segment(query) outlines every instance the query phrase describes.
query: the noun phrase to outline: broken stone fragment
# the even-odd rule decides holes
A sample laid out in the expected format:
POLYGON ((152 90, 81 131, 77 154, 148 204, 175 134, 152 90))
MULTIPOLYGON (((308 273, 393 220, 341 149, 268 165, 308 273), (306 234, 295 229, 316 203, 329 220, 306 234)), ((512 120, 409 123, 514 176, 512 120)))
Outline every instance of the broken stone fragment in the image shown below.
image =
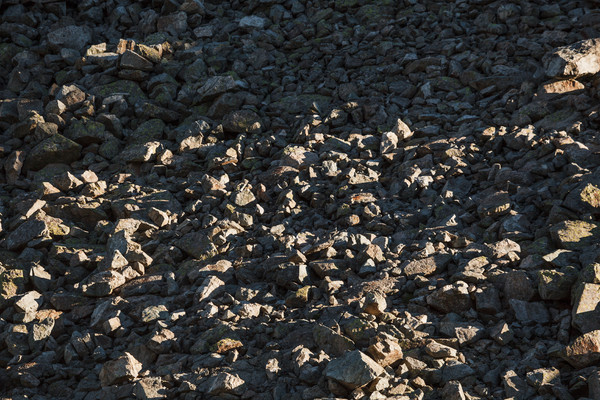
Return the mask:
POLYGON ((325 377, 335 380, 351 390, 365 386, 385 372, 383 368, 372 359, 358 350, 345 353, 342 357, 330 361, 325 369, 324 373, 325 377))
POLYGON ((48 39, 49 43, 57 47, 64 47, 76 50, 80 50, 91 41, 91 30, 86 26, 69 25, 64 27, 53 30, 48 33, 48 39))
POLYGON ((382 294, 378 292, 368 292, 365 296, 359 303, 359 307, 361 311, 377 316, 383 313, 387 307, 386 297, 382 294))
POLYGON ((85 295, 91 297, 102 297, 110 295, 115 289, 125 284, 126 280, 124 275, 112 270, 95 273, 88 278, 87 283, 81 286, 82 292, 85 295))
POLYGON ((345 336, 325 326, 318 324, 313 329, 313 338, 319 349, 321 349, 327 353, 336 356, 340 356, 346 352, 355 349, 354 342, 345 336))
POLYGON ((125 382, 130 381, 136 378, 142 369, 142 364, 129 353, 125 352, 122 356, 114 360, 109 361, 104 364, 99 374, 99 378, 102 386, 108 386, 125 382))
POLYGON ((584 368, 593 364, 600 360, 600 330, 596 330, 594 331, 588 332, 578 337, 570 344, 563 349, 560 353, 561 357, 575 368, 579 369, 584 368))
POLYGON ((6 246, 9 250, 19 250, 26 246, 31 241, 37 238, 48 236, 50 232, 48 226, 45 221, 37 219, 31 219, 26 221, 8 235, 5 242, 6 246))
POLYGON ((466 311, 470 309, 472 305, 468 289, 468 285, 464 282, 459 281, 452 285, 447 285, 437 290, 427 297, 427 304, 442 312, 457 312, 466 311))
POLYGON ((580 332, 585 333, 600 329, 600 310, 598 306, 600 305, 600 284, 587 283, 583 283, 574 288, 573 293, 574 302, 572 312, 572 325, 577 328, 580 332))
POLYGON ((200 302, 207 300, 221 293, 225 284, 224 282, 215 276, 210 276, 205 279, 196 291, 197 301, 200 302))
POLYGON ((69 164, 79 159, 82 147, 75 142, 59 134, 55 134, 35 146, 27 155, 25 162, 24 168, 28 170, 32 170, 36 171, 52 163, 64 163, 69 164))
POLYGON ((372 343, 367 350, 369 354, 381 367, 394 366, 397 362, 403 358, 403 352, 401 347, 397 340, 389 334, 382 333, 373 338, 372 343))
POLYGON ((245 381, 237 376, 230 374, 226 372, 221 372, 212 378, 211 378, 209 387, 207 393, 212 396, 241 395, 244 391, 245 381))
POLYGON ((600 237, 600 229, 596 223, 578 220, 567 220, 554 225, 550 229, 551 236, 557 247, 569 250, 581 250, 587 248, 597 242, 600 237))
POLYGON ((594 38, 580 41, 567 46, 558 47, 548 54, 543 59, 546 75, 551 77, 568 78, 576 78, 595 74, 600 71, 600 39, 594 38))

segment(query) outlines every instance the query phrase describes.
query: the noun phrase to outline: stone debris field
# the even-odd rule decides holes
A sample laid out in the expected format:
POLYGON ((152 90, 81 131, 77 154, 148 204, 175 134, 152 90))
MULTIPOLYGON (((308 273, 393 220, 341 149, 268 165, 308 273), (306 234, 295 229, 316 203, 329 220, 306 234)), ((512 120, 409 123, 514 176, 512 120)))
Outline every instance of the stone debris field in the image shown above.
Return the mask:
POLYGON ((600 399, 600 8, 592 0, 422 0, 0 0, 0 400, 236 399, 279 400, 344 399, 363 400, 600 399))

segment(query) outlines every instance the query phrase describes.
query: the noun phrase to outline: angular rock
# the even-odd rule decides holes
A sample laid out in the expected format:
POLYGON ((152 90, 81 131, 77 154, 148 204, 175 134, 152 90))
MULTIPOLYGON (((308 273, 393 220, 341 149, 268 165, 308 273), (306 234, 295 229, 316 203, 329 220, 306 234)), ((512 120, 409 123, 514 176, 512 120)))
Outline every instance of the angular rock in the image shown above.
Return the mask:
POLYGON ((551 77, 568 78, 577 78, 583 76, 593 75, 600 71, 600 39, 593 38, 580 41, 567 46, 558 47, 544 57, 543 61, 546 75, 551 77))
POLYGON ((554 225, 549 229, 553 240, 558 247, 569 250, 581 250, 587 248, 597 242, 600 237, 600 229, 596 223, 577 220, 567 220, 554 225))
POLYGON ((574 302, 572 312, 572 325, 577 328, 580 332, 585 333, 600 329, 600 284, 584 283, 575 288, 573 292, 573 296, 574 302))
POLYGON ((134 357, 129 353, 125 352, 125 354, 114 360, 109 361, 104 364, 99 374, 99 378, 102 386, 108 386, 125 382, 130 381, 136 378, 142 369, 142 364, 134 357))
POLYGON ((365 386, 376 378, 384 373, 384 369, 369 357, 358 350, 348 352, 344 355, 329 362, 324 372, 325 377, 332 379, 351 390, 365 386))
POLYGON ((594 331, 588 332, 578 337, 570 344, 563 349, 560 354, 561 357, 575 368, 579 369, 584 368, 593 364, 600 360, 600 330, 596 330, 594 331))

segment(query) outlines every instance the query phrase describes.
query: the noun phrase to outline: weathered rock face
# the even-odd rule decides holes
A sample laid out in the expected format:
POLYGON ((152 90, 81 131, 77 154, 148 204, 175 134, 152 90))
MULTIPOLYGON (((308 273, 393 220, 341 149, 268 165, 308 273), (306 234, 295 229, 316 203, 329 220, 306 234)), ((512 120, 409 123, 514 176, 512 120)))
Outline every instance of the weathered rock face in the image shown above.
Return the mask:
POLYGON ((600 21, 591 1, 462 1, 270 0, 236 1, 196 0, 138 1, 0 0, 0 398, 147 399, 295 399, 340 398, 369 399, 598 398, 600 383, 597 372, 600 287, 600 145, 598 105, 600 94, 600 21))

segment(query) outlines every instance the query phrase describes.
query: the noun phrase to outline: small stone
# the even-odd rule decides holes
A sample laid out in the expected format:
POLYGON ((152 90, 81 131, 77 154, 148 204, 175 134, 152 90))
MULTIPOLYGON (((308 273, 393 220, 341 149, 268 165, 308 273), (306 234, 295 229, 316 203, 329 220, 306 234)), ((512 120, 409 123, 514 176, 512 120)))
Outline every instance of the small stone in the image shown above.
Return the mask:
POLYGON ((509 212, 511 207, 511 201, 509 196, 507 192, 498 192, 488 196, 481 201, 477 209, 478 213, 482 218, 490 216, 488 217, 496 218, 509 212))
POLYGON ((584 283, 576 287, 573 292, 573 296, 574 302, 572 312, 572 325, 577 328, 580 332, 585 333, 600 329, 600 284, 584 283))
POLYGON ((142 369, 142 364, 134 357, 129 353, 125 352, 124 355, 114 360, 106 362, 102 367, 99 376, 102 386, 108 386, 125 382, 130 381, 136 378, 142 369))
POLYGON ((554 225, 550 229, 551 236, 557 247, 570 250, 581 250, 589 247, 596 243, 600 237, 600 230, 597 224, 592 222, 573 220, 567 220, 554 225))
POLYGON ((546 75, 550 77, 569 78, 577 78, 583 76, 593 75, 600 71, 600 40, 595 38, 580 41, 567 46, 558 47, 548 54, 543 59, 546 75))
POLYGON ((528 302, 515 299, 512 299, 508 301, 515 314, 516 319, 520 322, 525 324, 532 323, 539 323, 544 324, 550 322, 550 315, 544 303, 540 302, 528 302))
POLYGON ((445 286, 437 290, 426 298, 427 304, 442 312, 455 312, 466 311, 470 309, 472 305, 466 283, 459 281, 454 284, 445 286))
POLYGON ((535 392, 533 388, 528 385, 523 379, 519 377, 515 371, 511 370, 505 372, 505 373, 502 377, 505 393, 507 398, 522 399, 526 399, 530 398, 535 392))
POLYGON ((237 395, 241 395, 244 391, 245 381, 237 376, 230 374, 226 372, 221 372, 211 379, 211 383, 207 392, 210 396, 225 395, 230 394, 237 395))
POLYGON ((372 343, 367 350, 369 354, 377 363, 383 367, 392 366, 403 358, 403 354, 402 349, 397 340, 390 335, 382 333, 372 339, 372 343))
POLYGON ((466 399, 461 383, 458 381, 448 381, 445 385, 442 391, 442 398, 445 400, 464 400, 466 399))
POLYGON ((140 55, 130 50, 126 50, 121 56, 120 61, 120 67, 123 68, 146 71, 151 71, 153 68, 153 64, 149 61, 140 55))
POLYGON ((201 302, 207 300, 221 293, 225 284, 226 283, 215 276, 211 276, 206 278, 198 288, 196 291, 197 302, 201 302))
POLYGON ((162 399, 167 397, 167 390, 162 383, 162 377, 147 377, 143 378, 136 382, 133 391, 135 398, 146 400, 153 400, 162 399))
POLYGON ((81 26, 70 25, 51 31, 47 34, 48 40, 52 45, 59 47, 63 47, 80 50, 91 41, 91 30, 86 26, 81 26))
POLYGON ((600 360, 600 330, 596 330, 594 331, 588 332, 578 337, 569 345, 564 348, 561 352, 561 357, 575 368, 578 369, 584 368, 593 364, 600 360))
POLYGON ((526 376, 527 381, 529 384, 537 389, 545 385, 550 385, 555 384, 560 382, 560 371, 554 367, 549 368, 541 368, 528 372, 526 376))
POLYGON ((27 155, 25 163, 25 169, 36 170, 41 169, 47 165, 53 163, 70 163, 79 159, 82 147, 73 141, 59 134, 55 134, 35 146, 27 155))
POLYGON ((514 336, 512 332, 506 322, 502 321, 493 327, 490 331, 490 335, 498 344, 502 345, 506 345, 512 341, 514 336))
POLYGON ((348 352, 344 355, 329 362, 324 372, 325 377, 335 380, 351 390, 365 386, 386 371, 368 356, 357 350, 348 352))
POLYGON ((240 28, 249 29, 247 28, 262 29, 265 27, 265 19, 262 18, 257 16, 246 16, 240 19, 239 26, 240 28))
POLYGON ((386 299, 384 295, 378 292, 369 292, 361 301, 359 306, 361 311, 377 316, 383 313, 387 307, 387 303, 386 299))

